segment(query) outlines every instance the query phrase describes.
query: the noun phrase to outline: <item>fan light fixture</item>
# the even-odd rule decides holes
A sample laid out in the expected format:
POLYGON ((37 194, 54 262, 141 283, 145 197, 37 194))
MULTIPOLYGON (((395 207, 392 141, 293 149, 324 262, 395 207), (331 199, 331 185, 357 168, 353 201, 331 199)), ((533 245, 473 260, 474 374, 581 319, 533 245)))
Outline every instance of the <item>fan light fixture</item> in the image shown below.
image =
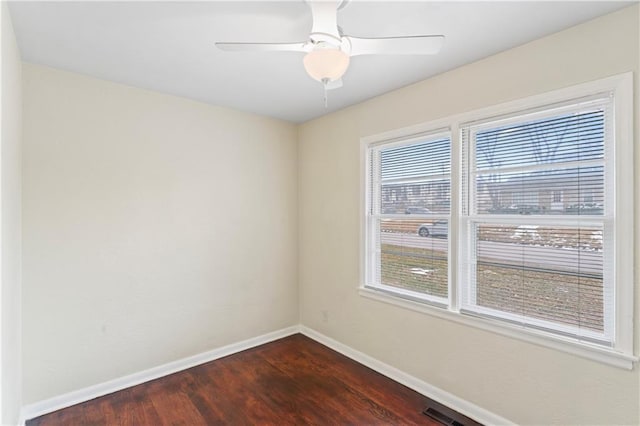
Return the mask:
POLYGON ((305 53, 303 60, 304 67, 311 78, 322 83, 325 94, 325 107, 327 103, 327 91, 342 87, 342 77, 349 66, 350 57, 379 54, 388 55, 422 55, 435 54, 441 49, 444 39, 443 35, 409 35, 405 36, 364 38, 345 35, 338 25, 338 11, 352 0, 304 0, 309 7, 312 15, 312 27, 307 39, 284 43, 256 42, 215 42, 218 48, 225 51, 246 52, 296 52, 305 53))
POLYGON ((346 53, 339 49, 333 48, 318 48, 308 52, 303 59, 304 66, 308 74, 315 80, 325 83, 334 81, 340 79, 344 74, 349 66, 350 58, 346 53))

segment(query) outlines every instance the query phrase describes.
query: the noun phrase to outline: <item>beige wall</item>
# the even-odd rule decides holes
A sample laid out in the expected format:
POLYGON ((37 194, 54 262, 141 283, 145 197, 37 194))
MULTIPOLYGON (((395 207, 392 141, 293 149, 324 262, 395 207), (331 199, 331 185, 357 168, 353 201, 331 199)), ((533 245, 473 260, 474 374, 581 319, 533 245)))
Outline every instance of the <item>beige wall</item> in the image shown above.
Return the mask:
POLYGON ((0 5, 1 25, 1 113, 0 124, 1 128, 0 169, 0 216, 1 254, 0 263, 1 274, 0 291, 1 334, 0 349, 0 378, 2 384, 0 390, 0 424, 17 424, 19 415, 21 401, 20 334, 20 287, 21 191, 21 72, 22 64, 19 51, 17 47, 7 3, 3 1, 0 5))
MULTIPOLYGON (((553 350, 361 297, 357 291, 359 283, 360 173, 359 143, 361 137, 395 129, 628 71, 639 72, 638 7, 634 6, 379 97, 366 102, 304 124, 299 129, 299 268, 301 323, 453 394, 520 424, 640 424, 640 367, 627 371, 553 350), (323 311, 328 312, 328 321, 323 321, 323 311)), ((636 208, 640 212, 640 174, 636 168, 636 208)), ((639 290, 636 278, 636 349, 640 330, 637 311, 639 290)), ((636 75, 636 118, 639 83, 636 75)), ((640 165, 640 149, 636 149, 636 162, 640 165)), ((636 247, 640 241, 640 232, 636 232, 636 247)), ((635 263, 640 265, 640 254, 638 250, 635 263)), ((636 141, 640 140, 636 121, 636 141)))
POLYGON ((292 124, 24 63, 23 264, 24 401, 25 405, 269 332, 298 323, 297 264, 297 225, 296 128, 292 124))
MULTIPOLYGON (((360 176, 359 141, 362 137, 631 70, 636 73, 636 108, 638 112, 639 12, 637 5, 296 127, 286 123, 29 64, 23 66, 24 127, 23 194, 23 339, 24 403, 31 403, 298 323, 298 301, 302 323, 352 347, 504 417, 523 424, 640 424, 640 376, 638 366, 631 372, 360 297, 357 292, 359 282, 360 176)), ((7 271, 6 265, 19 265, 19 234, 4 235, 4 229, 20 229, 19 126, 12 131, 5 147, 5 121, 19 123, 19 109, 5 110, 5 102, 19 106, 20 90, 5 91, 7 75, 20 82, 20 63, 13 41, 9 73, 5 73, 5 7, 3 3, 2 130, 2 326, 18 325, 16 304, 5 310, 6 288, 19 298, 19 268, 7 271)), ((17 413, 17 393, 5 392, 19 387, 19 374, 13 369, 12 379, 2 381, 5 422, 17 413)), ((20 355, 17 347, 4 344, 6 339, 20 339, 15 327, 16 334, 3 334, 2 373, 15 364, 4 352, 20 355)), ((636 349, 640 330, 638 310, 640 291, 636 283, 636 349)), ((636 171, 636 211, 640 213, 640 171, 636 171)), ((636 150, 636 163, 640 165, 640 149, 636 150)), ((640 246, 640 232, 636 232, 636 246, 640 246)))

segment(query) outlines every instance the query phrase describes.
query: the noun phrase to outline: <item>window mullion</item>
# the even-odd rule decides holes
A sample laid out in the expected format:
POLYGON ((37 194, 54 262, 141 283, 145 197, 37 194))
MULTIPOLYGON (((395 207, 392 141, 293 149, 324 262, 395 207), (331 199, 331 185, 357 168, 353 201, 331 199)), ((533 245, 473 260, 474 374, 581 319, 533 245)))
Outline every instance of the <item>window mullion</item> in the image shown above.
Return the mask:
POLYGON ((461 176, 462 164, 462 153, 460 131, 457 123, 453 123, 451 129, 451 176, 450 197, 451 203, 450 208, 448 248, 449 268, 449 309, 453 311, 458 311, 460 304, 459 248, 460 241, 459 224, 460 224, 462 180, 461 176))

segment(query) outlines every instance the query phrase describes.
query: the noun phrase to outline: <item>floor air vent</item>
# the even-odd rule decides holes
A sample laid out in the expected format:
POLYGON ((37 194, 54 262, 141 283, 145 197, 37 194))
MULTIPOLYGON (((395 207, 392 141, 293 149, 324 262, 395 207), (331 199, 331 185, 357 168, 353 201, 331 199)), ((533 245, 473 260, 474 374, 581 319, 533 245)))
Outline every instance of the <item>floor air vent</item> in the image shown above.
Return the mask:
POLYGON ((458 422, 437 410, 433 408, 429 407, 423 411, 423 415, 424 414, 445 425, 452 426, 464 426, 463 423, 458 422))
POLYGON ((481 426, 481 424, 463 415, 440 404, 434 403, 432 406, 428 406, 422 413, 426 415, 446 426, 481 426))

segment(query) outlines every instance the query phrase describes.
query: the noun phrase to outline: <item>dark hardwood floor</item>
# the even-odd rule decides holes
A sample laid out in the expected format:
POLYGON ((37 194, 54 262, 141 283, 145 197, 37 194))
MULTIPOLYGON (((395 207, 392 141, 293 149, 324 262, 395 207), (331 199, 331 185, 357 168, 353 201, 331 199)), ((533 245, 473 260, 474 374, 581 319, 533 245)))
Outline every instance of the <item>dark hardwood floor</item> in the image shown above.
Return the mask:
POLYGON ((298 334, 155 380, 27 421, 27 426, 50 425, 203 425, 221 424, 242 425, 256 424, 289 425, 295 424, 338 425, 411 424, 442 425, 421 412, 433 401, 302 335, 298 334))

